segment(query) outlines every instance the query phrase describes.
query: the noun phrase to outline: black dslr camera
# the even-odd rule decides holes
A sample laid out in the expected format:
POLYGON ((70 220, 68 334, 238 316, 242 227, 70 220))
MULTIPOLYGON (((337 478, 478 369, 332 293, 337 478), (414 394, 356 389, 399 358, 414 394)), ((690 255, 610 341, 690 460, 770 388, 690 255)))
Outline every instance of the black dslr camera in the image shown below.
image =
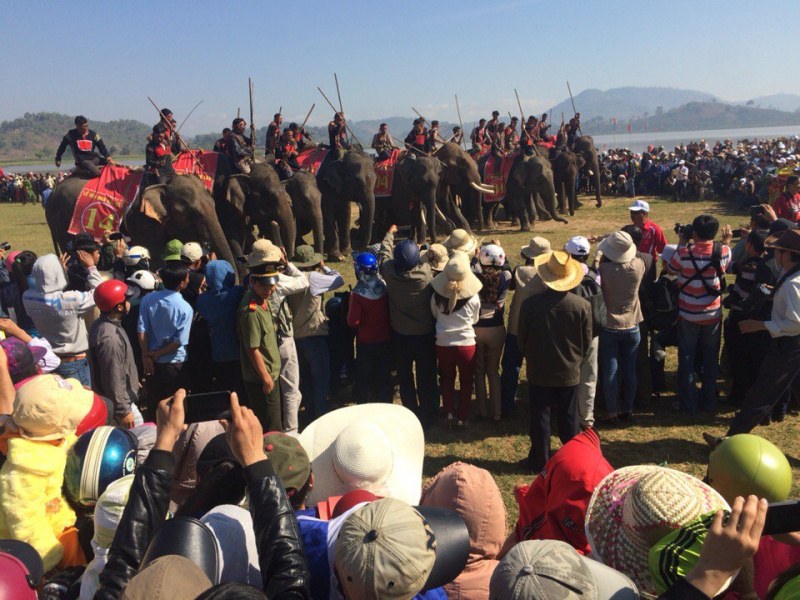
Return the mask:
POLYGON ((675 223, 674 232, 683 238, 689 240, 692 236, 693 228, 691 224, 685 224, 675 223))
POLYGON ((12 247, 10 243, 8 242, 3 242, 1 243, 0 244, 0 250, 2 250, 7 252, 12 249, 10 248, 12 247))

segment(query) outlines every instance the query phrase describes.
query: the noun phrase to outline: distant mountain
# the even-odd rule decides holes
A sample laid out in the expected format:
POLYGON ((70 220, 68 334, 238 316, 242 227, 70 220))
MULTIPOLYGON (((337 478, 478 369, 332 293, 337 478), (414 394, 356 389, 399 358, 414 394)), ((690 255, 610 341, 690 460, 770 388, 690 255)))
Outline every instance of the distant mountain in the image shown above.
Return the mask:
POLYGON ((780 93, 771 95, 757 97, 750 100, 736 102, 735 104, 750 106, 758 108, 774 109, 783 111, 794 112, 800 110, 800 96, 793 94, 780 93))
MULTIPOLYGON (((654 131, 656 127, 660 130, 673 131, 689 131, 794 125, 800 126, 800 112, 788 112, 770 109, 755 108, 751 106, 734 105, 716 101, 709 102, 691 102, 655 116, 624 121, 617 120, 616 132, 625 132, 629 123, 632 131, 643 132, 646 126, 648 131, 654 131)), ((596 119, 587 121, 582 119, 582 129, 584 133, 594 135, 614 132, 613 120, 596 119)))
MULTIPOLYGON (((581 114, 582 123, 597 118, 608 120, 616 118, 618 122, 632 118, 643 117, 670 110, 694 101, 709 101, 715 99, 714 95, 699 91, 657 87, 621 87, 607 90, 587 89, 574 96, 575 107, 581 114)), ((552 109, 553 114, 552 118, 553 122, 560 123, 562 111, 567 121, 574 115, 569 97, 552 109)))

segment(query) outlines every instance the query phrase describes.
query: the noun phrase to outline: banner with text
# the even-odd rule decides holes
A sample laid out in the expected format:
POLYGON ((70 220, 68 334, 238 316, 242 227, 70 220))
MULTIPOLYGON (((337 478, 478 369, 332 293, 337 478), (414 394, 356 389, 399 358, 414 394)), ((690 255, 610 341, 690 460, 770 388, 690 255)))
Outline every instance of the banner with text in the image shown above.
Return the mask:
POLYGON ((496 169, 496 156, 490 156, 486 162, 484 168, 484 183, 489 186, 493 186, 495 191, 493 194, 485 194, 483 199, 487 202, 498 202, 504 199, 506 194, 506 183, 512 166, 517 156, 518 152, 513 152, 502 159, 500 167, 496 169))
POLYGON ((391 195, 393 184, 393 179, 396 166, 400 155, 404 151, 394 149, 389 159, 374 164, 374 169, 377 177, 374 192, 376 197, 387 197, 391 195))
POLYGON ((194 174, 198 176, 209 191, 213 191, 213 187, 219 158, 219 153, 211 151, 196 150, 191 152, 183 152, 177 156, 173 162, 173 168, 177 174, 194 174), (194 160, 193 155, 198 159, 194 160))
POLYGON ((105 231, 117 232, 122 219, 136 198, 143 178, 143 171, 133 171, 125 167, 107 165, 103 167, 100 178, 89 179, 77 199, 68 231, 72 235, 87 231, 99 242, 105 231))

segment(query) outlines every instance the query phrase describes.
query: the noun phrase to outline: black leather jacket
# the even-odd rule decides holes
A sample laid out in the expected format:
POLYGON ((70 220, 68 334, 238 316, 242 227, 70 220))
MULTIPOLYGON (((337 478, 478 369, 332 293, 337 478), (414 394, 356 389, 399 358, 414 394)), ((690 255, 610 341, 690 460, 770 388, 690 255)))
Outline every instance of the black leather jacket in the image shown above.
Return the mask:
MULTIPOLYGON (((270 600, 310 600, 310 574, 300 539, 298 525, 283 487, 268 459, 249 466, 244 472, 250 498, 250 506, 258 549, 259 561, 265 592, 270 600)), ((170 452, 153 450, 143 465, 137 470, 127 503, 110 550, 107 565, 100 575, 100 587, 94 600, 117 600, 132 577, 136 574, 149 542, 155 530, 166 517, 169 504, 169 489, 175 465, 175 456, 170 452)))

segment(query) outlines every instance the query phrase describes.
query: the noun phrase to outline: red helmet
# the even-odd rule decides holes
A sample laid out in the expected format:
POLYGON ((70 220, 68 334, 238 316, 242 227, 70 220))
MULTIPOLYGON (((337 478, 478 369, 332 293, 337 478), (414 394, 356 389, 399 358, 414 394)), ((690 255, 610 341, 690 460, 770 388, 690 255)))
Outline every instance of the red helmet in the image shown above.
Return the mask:
POLYGON ((36 589, 42 580, 44 571, 41 558, 35 550, 26 543, 14 540, 5 540, 4 544, 10 547, 0 549, 0 599, 29 600, 37 600, 36 589))
POLYGON ((117 305, 136 295, 136 291, 129 288, 124 282, 117 280, 110 280, 102 283, 95 289, 94 294, 95 303, 101 312, 109 312, 117 305))
POLYGON ((91 408, 81 421, 76 430, 75 435, 79 437, 86 432, 106 424, 108 417, 108 410, 105 400, 99 395, 93 392, 93 403, 91 408))

